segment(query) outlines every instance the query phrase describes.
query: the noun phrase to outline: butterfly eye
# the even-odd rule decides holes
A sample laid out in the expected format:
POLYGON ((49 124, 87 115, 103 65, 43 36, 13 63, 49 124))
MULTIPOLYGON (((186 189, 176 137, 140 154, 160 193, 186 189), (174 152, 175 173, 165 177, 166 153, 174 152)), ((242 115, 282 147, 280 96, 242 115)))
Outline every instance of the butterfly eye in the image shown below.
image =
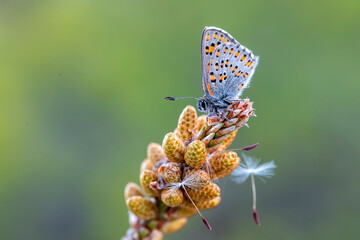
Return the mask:
POLYGON ((202 101, 201 106, 203 109, 206 109, 206 105, 205 101, 202 101))

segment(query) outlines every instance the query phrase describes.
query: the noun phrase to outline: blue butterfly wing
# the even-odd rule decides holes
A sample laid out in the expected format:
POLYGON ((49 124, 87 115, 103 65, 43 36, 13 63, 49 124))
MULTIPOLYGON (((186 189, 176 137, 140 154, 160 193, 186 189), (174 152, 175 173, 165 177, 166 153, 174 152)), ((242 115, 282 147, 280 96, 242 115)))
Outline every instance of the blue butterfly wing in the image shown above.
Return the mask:
POLYGON ((253 55, 251 51, 236 41, 230 34, 223 30, 215 27, 206 27, 203 31, 201 45, 202 73, 202 85, 205 96, 212 101, 221 100, 234 100, 238 99, 244 89, 248 87, 249 83, 258 63, 258 57, 253 55))

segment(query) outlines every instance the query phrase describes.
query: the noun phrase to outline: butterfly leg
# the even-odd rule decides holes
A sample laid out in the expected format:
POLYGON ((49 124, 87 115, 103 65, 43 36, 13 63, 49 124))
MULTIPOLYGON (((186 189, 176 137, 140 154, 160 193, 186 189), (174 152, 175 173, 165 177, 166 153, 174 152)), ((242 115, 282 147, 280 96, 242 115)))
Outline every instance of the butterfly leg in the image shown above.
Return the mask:
POLYGON ((233 102, 233 100, 223 100, 226 104, 231 105, 233 102))
POLYGON ((230 120, 220 111, 217 112, 228 121, 230 120))

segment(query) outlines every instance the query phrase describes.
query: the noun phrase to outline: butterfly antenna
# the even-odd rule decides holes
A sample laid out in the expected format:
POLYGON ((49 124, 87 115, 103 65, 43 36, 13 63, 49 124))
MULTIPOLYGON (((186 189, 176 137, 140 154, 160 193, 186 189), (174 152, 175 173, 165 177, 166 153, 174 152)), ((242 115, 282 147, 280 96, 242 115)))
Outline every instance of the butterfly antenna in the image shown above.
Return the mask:
POLYGON ((209 223, 203 216, 199 210, 196 205, 191 198, 188 193, 185 187, 185 186, 182 185, 182 187, 184 190, 186 194, 194 206, 201 218, 203 222, 209 230, 213 230, 212 229, 209 223))
POLYGON ((172 97, 165 97, 164 99, 173 101, 181 99, 194 99, 199 100, 199 98, 191 97, 180 97, 176 98, 172 97))

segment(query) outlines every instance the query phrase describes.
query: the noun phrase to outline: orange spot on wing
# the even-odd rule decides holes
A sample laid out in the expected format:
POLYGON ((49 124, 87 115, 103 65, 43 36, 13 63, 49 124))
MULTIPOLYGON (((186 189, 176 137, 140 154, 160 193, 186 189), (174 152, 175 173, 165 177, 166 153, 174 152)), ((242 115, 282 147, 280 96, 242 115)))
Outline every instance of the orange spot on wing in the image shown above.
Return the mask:
POLYGON ((211 46, 210 48, 210 52, 211 54, 214 50, 215 46, 211 46))
POLYGON ((213 96, 213 95, 209 82, 207 86, 207 87, 210 95, 213 96))
POLYGON ((210 63, 212 66, 213 62, 213 59, 211 59, 210 63))
POLYGON ((236 52, 235 57, 238 57, 239 56, 239 52, 236 52))
POLYGON ((207 35, 206 38, 206 40, 209 40, 210 39, 210 35, 207 35))
POLYGON ((214 34, 213 37, 215 40, 217 38, 217 34, 214 34))
POLYGON ((248 75, 247 73, 244 73, 244 74, 245 79, 248 75))
POLYGON ((240 90, 243 86, 243 84, 241 84, 240 86, 239 84, 238 90, 240 90))
POLYGON ((244 61, 246 59, 246 55, 243 55, 241 59, 241 61, 244 61))

